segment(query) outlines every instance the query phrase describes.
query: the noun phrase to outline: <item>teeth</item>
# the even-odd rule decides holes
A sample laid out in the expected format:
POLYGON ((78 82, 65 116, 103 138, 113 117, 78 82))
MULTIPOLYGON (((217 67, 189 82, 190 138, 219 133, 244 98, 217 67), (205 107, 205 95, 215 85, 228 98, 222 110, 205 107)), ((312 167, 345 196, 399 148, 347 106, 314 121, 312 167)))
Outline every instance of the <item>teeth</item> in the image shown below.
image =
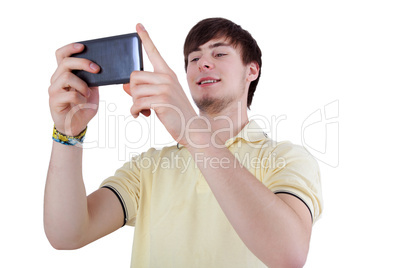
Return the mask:
POLYGON ((201 85, 209 83, 215 83, 219 80, 205 80, 199 83, 201 84, 201 85))

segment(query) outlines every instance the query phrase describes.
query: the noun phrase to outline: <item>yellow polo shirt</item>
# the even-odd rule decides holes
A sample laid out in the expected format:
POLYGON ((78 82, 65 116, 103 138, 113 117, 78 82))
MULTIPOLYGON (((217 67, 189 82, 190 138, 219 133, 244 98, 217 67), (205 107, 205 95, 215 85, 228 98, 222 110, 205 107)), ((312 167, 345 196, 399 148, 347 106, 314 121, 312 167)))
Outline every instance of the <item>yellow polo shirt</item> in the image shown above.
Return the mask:
MULTIPOLYGON (((115 175, 105 180, 101 186, 111 189, 119 197, 125 212, 126 223, 135 227, 131 267, 170 267, 174 268, 203 267, 213 268, 238 267, 266 267, 243 243, 225 216, 197 165, 198 157, 193 158, 186 148, 179 146, 173 146, 157 150, 152 148, 136 157, 116 171, 115 175)), ((237 136, 228 140, 225 145, 236 157, 241 165, 246 166, 253 175, 274 193, 287 193, 296 196, 308 206, 314 222, 322 212, 322 198, 319 168, 315 159, 302 147, 286 142, 276 143, 268 138, 255 121, 251 121, 237 136)), ((225 165, 225 162, 210 163, 216 166, 225 165)))

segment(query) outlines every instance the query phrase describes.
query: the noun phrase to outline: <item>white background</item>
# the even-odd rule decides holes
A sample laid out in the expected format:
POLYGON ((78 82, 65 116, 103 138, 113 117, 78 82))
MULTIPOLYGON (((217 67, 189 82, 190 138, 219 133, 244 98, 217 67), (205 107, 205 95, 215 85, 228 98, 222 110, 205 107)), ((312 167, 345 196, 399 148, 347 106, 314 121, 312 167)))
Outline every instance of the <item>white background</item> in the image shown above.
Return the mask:
MULTIPOLYGON (((269 134, 279 140, 290 140, 295 143, 307 145, 320 161, 324 199, 324 213, 314 227, 310 251, 306 267, 401 267, 401 173, 401 118, 400 93, 402 86, 402 10, 398 1, 187 1, 80 1, 9 1, 0 3, 1 51, 0 77, 1 85, 1 201, 0 241, 1 249, 0 267, 129 267, 134 228, 126 227, 82 249, 74 251, 56 251, 49 245, 43 230, 43 194, 52 141, 51 134, 53 126, 48 107, 48 90, 50 78, 56 67, 54 54, 56 49, 71 42, 133 32, 138 21, 143 23, 166 61, 178 75, 183 86, 187 90, 182 52, 182 47, 186 34, 195 23, 204 18, 220 16, 233 20, 251 32, 258 42, 263 52, 262 75, 250 114, 266 118, 283 118, 269 134), (321 111, 328 112, 319 123, 305 125, 311 114, 318 117, 321 111)), ((84 175, 88 194, 94 191, 103 179, 110 175, 127 160, 131 153, 139 152, 151 146, 171 142, 170 138, 157 122, 150 131, 143 129, 149 139, 142 140, 135 128, 151 123, 142 119, 136 123, 129 115, 130 99, 118 85, 100 88, 101 100, 100 114, 89 126, 87 141, 98 142, 98 147, 86 150, 84 156, 84 175), (137 140, 143 141, 140 148, 132 148, 137 140)), ((153 70, 145 56, 145 70, 153 70)))

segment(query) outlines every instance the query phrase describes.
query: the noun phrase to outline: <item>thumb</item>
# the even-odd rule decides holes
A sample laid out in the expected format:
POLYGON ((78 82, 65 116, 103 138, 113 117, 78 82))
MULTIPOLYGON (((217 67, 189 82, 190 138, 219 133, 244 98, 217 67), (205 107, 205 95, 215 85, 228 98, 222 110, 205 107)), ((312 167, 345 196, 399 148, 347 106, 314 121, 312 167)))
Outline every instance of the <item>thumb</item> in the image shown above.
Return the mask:
POLYGON ((126 93, 131 96, 130 85, 128 82, 127 84, 123 84, 123 88, 126 93))

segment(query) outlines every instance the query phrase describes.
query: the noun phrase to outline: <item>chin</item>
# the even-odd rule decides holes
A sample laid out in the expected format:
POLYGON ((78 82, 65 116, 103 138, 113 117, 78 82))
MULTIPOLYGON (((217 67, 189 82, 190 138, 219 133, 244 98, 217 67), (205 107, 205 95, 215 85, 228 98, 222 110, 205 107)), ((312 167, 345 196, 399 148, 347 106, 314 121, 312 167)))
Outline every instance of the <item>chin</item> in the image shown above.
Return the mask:
POLYGON ((220 113, 226 108, 234 101, 233 98, 228 97, 224 98, 219 98, 207 96, 205 96, 199 99, 194 99, 194 101, 196 105, 202 113, 203 112, 209 114, 218 114, 220 113))

